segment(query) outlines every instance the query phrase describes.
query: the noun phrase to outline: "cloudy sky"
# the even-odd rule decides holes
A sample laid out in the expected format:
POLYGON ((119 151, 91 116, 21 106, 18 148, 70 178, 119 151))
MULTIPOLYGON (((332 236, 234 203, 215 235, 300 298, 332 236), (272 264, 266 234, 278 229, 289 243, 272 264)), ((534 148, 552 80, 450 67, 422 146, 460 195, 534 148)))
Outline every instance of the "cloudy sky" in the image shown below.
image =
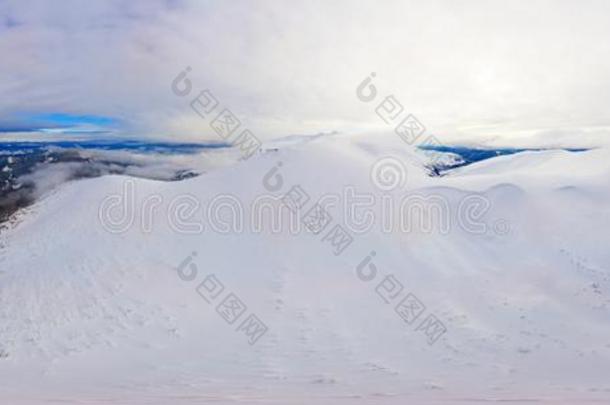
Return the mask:
POLYGON ((21 136, 31 133, 53 136, 70 130, 100 136, 100 131, 128 137, 150 137, 192 141, 217 139, 208 122, 192 112, 188 97, 178 97, 171 92, 171 81, 187 66, 191 67, 190 79, 195 92, 209 88, 221 104, 235 113, 242 123, 261 138, 335 131, 368 131, 389 129, 375 114, 375 103, 364 103, 356 97, 356 86, 373 71, 380 99, 391 94, 426 126, 428 132, 443 140, 454 142, 520 142, 531 139, 578 144, 608 139, 610 117, 610 2, 604 0, 564 1, 560 0, 496 1, 397 1, 337 0, 333 1, 89 0, 0 0, 0 137, 21 136))

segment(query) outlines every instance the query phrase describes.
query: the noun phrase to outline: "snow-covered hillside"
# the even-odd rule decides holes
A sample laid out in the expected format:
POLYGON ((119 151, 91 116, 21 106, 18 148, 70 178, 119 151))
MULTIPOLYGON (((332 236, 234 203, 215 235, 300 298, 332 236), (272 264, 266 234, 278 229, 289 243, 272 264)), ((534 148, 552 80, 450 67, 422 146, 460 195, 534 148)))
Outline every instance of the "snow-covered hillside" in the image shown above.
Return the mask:
POLYGON ((610 150, 599 149, 578 153, 559 151, 529 152, 482 161, 456 170, 443 177, 429 177, 424 153, 409 148, 396 136, 327 135, 305 142, 301 139, 271 143, 253 157, 188 180, 170 183, 119 176, 110 176, 67 183, 32 207, 19 225, 3 234, 6 246, 0 253, 0 403, 12 404, 53 402, 133 404, 228 403, 259 404, 424 404, 511 400, 574 404, 610 400, 610 150))

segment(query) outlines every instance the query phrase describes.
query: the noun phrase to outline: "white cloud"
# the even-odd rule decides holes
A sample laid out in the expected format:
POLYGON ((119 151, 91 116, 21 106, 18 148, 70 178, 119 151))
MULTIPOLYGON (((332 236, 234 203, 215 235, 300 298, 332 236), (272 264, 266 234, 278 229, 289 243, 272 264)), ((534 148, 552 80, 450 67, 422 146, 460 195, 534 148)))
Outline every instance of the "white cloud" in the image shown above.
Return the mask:
POLYGON ((376 83, 381 95, 393 94, 439 138, 475 141, 516 134, 589 132, 600 138, 608 134, 610 91, 610 3, 603 1, 462 1, 338 1, 280 2, 268 0, 250 1, 27 1, 11 0, 0 3, 0 22, 12 21, 0 26, 0 50, 3 62, 0 66, 0 115, 23 111, 61 111, 116 116, 128 123, 125 135, 215 139, 206 121, 198 119, 183 100, 170 93, 170 81, 187 65, 193 68, 192 79, 196 88, 210 88, 222 103, 232 109, 252 131, 263 138, 292 133, 385 128, 370 106, 356 100, 355 86, 373 70, 377 73, 376 83))

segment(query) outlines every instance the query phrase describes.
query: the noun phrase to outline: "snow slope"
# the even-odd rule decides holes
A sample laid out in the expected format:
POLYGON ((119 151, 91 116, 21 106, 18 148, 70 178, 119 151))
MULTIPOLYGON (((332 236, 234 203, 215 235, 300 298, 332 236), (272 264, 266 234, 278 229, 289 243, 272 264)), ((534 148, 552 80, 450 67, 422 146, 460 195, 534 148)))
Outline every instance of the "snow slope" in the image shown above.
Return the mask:
MULTIPOLYGON (((169 404, 180 403, 311 404, 429 404, 511 400, 517 403, 610 403, 610 237, 610 151, 604 148, 576 154, 562 151, 524 153, 487 160, 457 170, 444 177, 428 177, 423 154, 407 147, 396 136, 330 136, 267 145, 261 154, 190 180, 168 183, 113 175, 69 183, 36 204, 19 225, 3 234, 7 245, 0 255, 0 404, 68 402, 72 403, 169 404), (204 220, 204 231, 191 226, 195 218, 206 219, 205 211, 219 194, 240 201, 247 213, 257 197, 283 195, 297 184, 311 196, 308 207, 322 195, 342 194, 350 187, 377 200, 399 201, 406 195, 436 196, 449 205, 452 220, 446 233, 438 220, 432 232, 414 224, 407 233, 391 218, 392 231, 383 230, 380 203, 374 207, 375 225, 365 233, 352 232, 353 243, 337 256, 323 233, 272 231, 272 218, 263 215, 261 229, 245 223, 242 230, 223 232, 204 220), (127 184, 135 188, 133 223, 124 233, 110 233, 98 215, 107 197, 122 194, 127 184), (410 292, 427 307, 421 317, 407 325, 375 289, 389 274, 405 286, 398 300, 410 292), (370 174, 378 160, 392 155, 407 170, 404 187, 381 190, 370 174), (482 218, 486 229, 459 223, 458 206, 471 195, 490 204, 482 218), (233 292, 248 306, 241 318, 229 325, 215 309, 222 299, 233 292), (269 329, 253 346, 239 326, 248 314, 255 314, 269 329), (417 325, 431 313, 442 321, 447 330, 433 345, 417 325), (198 295, 197 286, 211 273, 226 287, 211 304, 198 295), (358 268, 373 250, 377 276, 369 282, 358 277, 358 268), (187 195, 201 204, 192 216, 174 205, 187 195), (190 282, 186 276, 189 256, 198 273, 190 282), (273 168, 283 181, 278 190, 273 168)), ((341 203, 326 207, 334 224, 345 224, 347 215, 341 203)))

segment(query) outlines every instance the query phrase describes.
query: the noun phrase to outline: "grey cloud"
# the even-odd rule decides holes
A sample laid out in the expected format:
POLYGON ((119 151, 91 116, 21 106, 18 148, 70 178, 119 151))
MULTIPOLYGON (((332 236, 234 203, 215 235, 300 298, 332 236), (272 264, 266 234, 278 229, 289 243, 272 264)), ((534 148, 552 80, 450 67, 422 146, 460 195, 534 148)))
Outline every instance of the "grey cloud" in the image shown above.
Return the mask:
POLYGON ((124 134, 156 137, 170 135, 190 139, 214 139, 208 126, 194 115, 184 100, 176 98, 168 88, 173 77, 188 64, 193 68, 192 81, 197 88, 209 88, 261 138, 298 133, 383 127, 370 106, 357 101, 354 87, 373 70, 377 73, 380 95, 393 94, 437 136, 445 140, 510 136, 515 133, 566 131, 594 128, 596 134, 610 127, 610 117, 605 107, 610 101, 610 31, 610 3, 603 1, 553 1, 541 0, 505 2, 473 1, 340 1, 280 2, 268 0, 253 1, 27 1, 10 0, 0 3, 0 15, 20 23, 0 33, 0 51, 6 61, 0 67, 0 114, 7 116, 25 110, 91 113, 121 118, 128 124, 124 134))

